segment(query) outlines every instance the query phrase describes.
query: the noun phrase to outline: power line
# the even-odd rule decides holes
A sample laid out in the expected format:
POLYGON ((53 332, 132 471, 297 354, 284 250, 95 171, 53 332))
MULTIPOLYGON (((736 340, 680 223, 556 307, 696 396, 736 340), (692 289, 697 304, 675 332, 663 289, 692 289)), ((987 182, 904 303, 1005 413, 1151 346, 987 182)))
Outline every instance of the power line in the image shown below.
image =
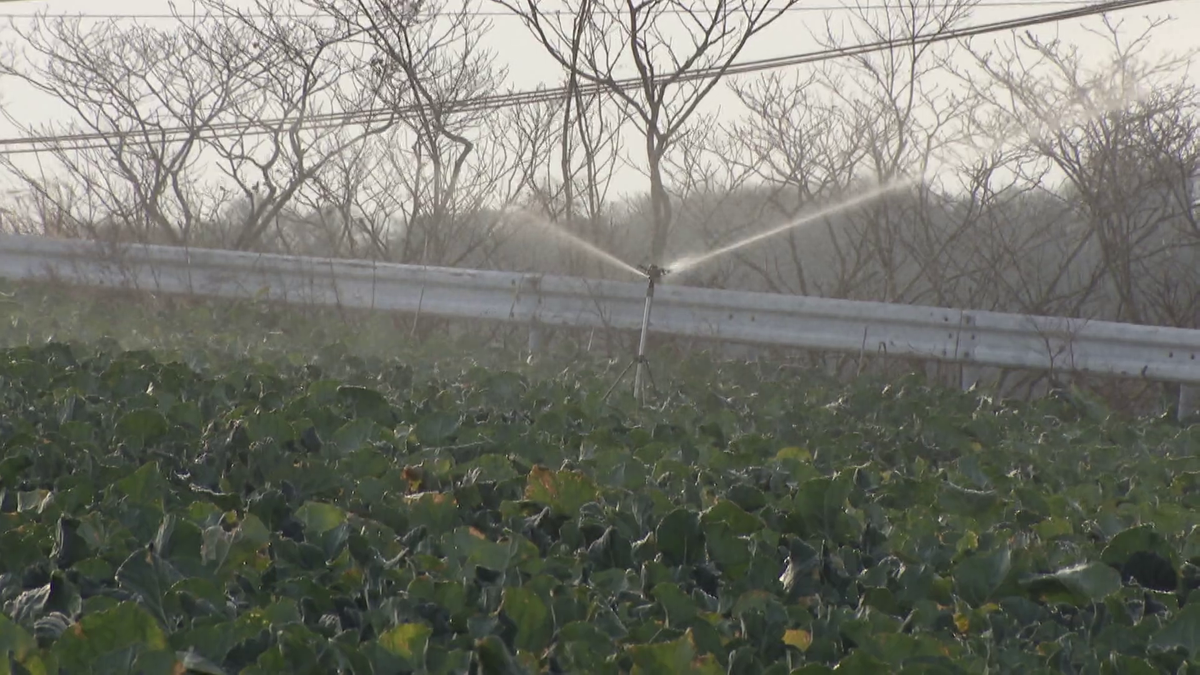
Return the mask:
MULTIPOLYGON (((1099 14, 1161 4, 1173 0, 1109 0, 1083 7, 982 24, 898 40, 884 40, 782 57, 747 61, 725 68, 715 67, 700 69, 677 76, 666 75, 655 78, 656 84, 671 79, 676 82, 697 80, 717 76, 745 74, 860 55, 898 47, 930 44, 1081 18, 1099 14)), ((44 152, 50 149, 67 150, 86 150, 108 147, 106 141, 126 141, 130 139, 137 145, 139 137, 152 137, 154 142, 165 142, 176 136, 193 136, 198 140, 236 136, 251 136, 275 133, 268 127, 297 124, 293 119, 268 119, 255 122, 253 126, 265 128, 250 129, 246 123, 234 122, 212 124, 200 129, 180 127, 133 131, 56 135, 35 137, 0 139, 0 154, 7 155, 44 152), (32 147, 13 148, 23 146, 51 146, 47 148, 32 147)), ((472 112, 549 102, 568 96, 568 88, 562 87, 476 97, 459 101, 443 101, 436 104, 455 112, 472 112)), ((354 112, 329 113, 311 116, 301 126, 310 129, 327 129, 413 114, 427 107, 425 103, 391 108, 377 108, 354 112)), ((625 78, 599 83, 590 83, 578 86, 582 95, 602 94, 611 89, 634 89, 642 86, 641 78, 625 78)))
MULTIPOLYGON (((73 13, 57 12, 53 13, 0 13, 0 19, 73 18, 99 20, 116 20, 137 19, 160 20, 203 19, 215 16, 251 18, 334 18, 330 15, 314 13, 284 13, 271 15, 259 13, 208 13, 195 15, 162 13, 73 13)), ((1003 0, 985 1, 974 4, 973 8, 1006 8, 1084 6, 1091 4, 1095 0, 1003 0)), ((864 3, 859 5, 837 4, 794 6, 780 10, 786 13, 803 13, 823 11, 878 10, 895 9, 895 4, 864 3)), ((509 10, 494 10, 480 9, 464 12, 468 16, 479 17, 518 18, 509 10)), ((540 11, 543 16, 572 16, 576 13, 568 10, 540 11)), ((685 10, 677 8, 658 10, 665 14, 681 14, 685 10)))
MULTIPOLYGON (((1028 27, 1167 2, 1172 0, 1110 0, 1085 7, 993 22, 898 40, 883 40, 783 57, 746 61, 723 70, 717 67, 698 69, 673 78, 677 81, 688 81, 726 74, 743 74, 794 65, 799 65, 874 52, 896 47, 927 44, 1028 27)), ((568 91, 565 87, 477 97, 460 101, 440 102, 445 106, 462 111, 472 111, 516 105, 546 102, 566 96, 568 91)), ((11 144, 102 139, 149 133, 160 135, 176 133, 192 133, 193 129, 184 126, 153 131, 112 132, 34 137, 19 139, 0 139, 0 147, 11 144)), ((351 113, 330 113, 309 117, 310 122, 323 129, 329 121, 361 119, 367 121, 393 113, 414 113, 423 106, 419 104, 394 108, 379 108, 351 113)), ((587 95, 601 93, 608 88, 630 89, 642 86, 641 78, 632 77, 605 83, 580 85, 580 93, 587 95)), ((238 129, 245 123, 217 123, 204 128, 218 130, 225 128, 238 129)), ((270 126, 290 121, 285 119, 258 120, 257 125, 270 126)), ((670 75, 656 77, 656 82, 672 79, 670 75)))

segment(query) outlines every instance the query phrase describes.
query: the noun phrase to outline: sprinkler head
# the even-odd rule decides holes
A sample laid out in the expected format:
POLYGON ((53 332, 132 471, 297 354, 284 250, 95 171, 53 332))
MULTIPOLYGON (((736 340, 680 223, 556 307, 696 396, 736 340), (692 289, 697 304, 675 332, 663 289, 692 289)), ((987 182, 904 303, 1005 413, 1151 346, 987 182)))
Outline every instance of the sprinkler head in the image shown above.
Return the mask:
POLYGON ((670 270, 658 266, 653 264, 640 266, 638 269, 644 273, 651 281, 656 281, 670 273, 670 270))

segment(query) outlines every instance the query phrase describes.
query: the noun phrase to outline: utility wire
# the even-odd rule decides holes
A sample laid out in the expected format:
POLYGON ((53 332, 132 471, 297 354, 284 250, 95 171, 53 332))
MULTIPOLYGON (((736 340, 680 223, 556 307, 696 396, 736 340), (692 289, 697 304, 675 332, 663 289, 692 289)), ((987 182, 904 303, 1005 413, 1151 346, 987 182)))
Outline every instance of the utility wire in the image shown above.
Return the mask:
MULTIPOLYGON (((247 13, 208 13, 195 15, 163 13, 67 13, 63 12, 31 13, 0 13, 0 19, 71 18, 102 20, 148 19, 174 20, 179 19, 206 19, 214 16, 254 18, 335 18, 329 15, 314 13, 283 13, 279 14, 247 13)), ((972 8, 1014 8, 1037 7, 1085 6, 1095 0, 981 0, 972 8)), ((876 10, 894 9, 897 5, 884 3, 862 3, 858 4, 835 4, 794 6, 780 10, 786 13, 804 13, 822 11, 876 10)), ((483 17, 518 18, 512 11, 479 9, 465 12, 468 17, 483 17)), ((561 10, 544 10, 540 12, 543 16, 573 16, 575 11, 561 10)), ((658 10, 665 14, 683 14, 685 10, 677 8, 658 10)))
MULTIPOLYGON (((165 142, 176 136, 192 137, 196 140, 261 135, 280 132, 277 127, 298 125, 308 129, 324 129, 377 122, 415 113, 430 106, 426 103, 386 108, 376 108, 353 112, 328 113, 310 116, 299 124, 296 119, 267 119, 248 124, 243 122, 216 123, 197 129, 182 127, 0 139, 0 156, 44 152, 48 150, 82 150, 104 148, 112 141, 128 144, 165 142)), ((1161 4, 1173 0, 1109 0, 1088 6, 994 22, 896 40, 884 40, 782 57, 747 61, 724 68, 716 67, 705 68, 677 75, 664 75, 655 78, 655 83, 693 81, 717 76, 736 75, 861 55, 898 47, 929 44, 1087 17, 1103 13, 1161 4)), ((567 97, 569 89, 558 87, 438 102, 434 105, 446 112, 474 112, 557 101, 567 97)), ((642 87, 641 78, 624 78, 579 85, 580 94, 589 96, 615 89, 633 89, 642 87)))

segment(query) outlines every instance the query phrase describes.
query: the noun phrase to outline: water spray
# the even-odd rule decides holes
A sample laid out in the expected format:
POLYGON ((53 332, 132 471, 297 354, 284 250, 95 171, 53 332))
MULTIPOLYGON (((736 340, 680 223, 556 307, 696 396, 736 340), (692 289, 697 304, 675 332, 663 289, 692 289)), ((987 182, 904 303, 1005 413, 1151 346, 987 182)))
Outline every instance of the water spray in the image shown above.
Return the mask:
POLYGON ((660 279, 669 274, 671 270, 652 264, 644 266, 638 266, 638 271, 647 278, 648 282, 645 298, 644 308, 638 347, 635 359, 618 375, 617 379, 604 395, 605 400, 632 366, 635 370, 634 381, 634 396, 643 403, 645 398, 644 386, 645 378, 649 377, 651 386, 655 386, 646 353, 655 286, 660 279))
POLYGON ((614 383, 604 395, 605 400, 628 371, 636 366, 634 378, 634 395, 640 401, 644 402, 644 383, 649 378, 652 387, 653 381, 646 353, 650 320, 656 283, 668 274, 670 270, 654 264, 635 267, 609 252, 566 230, 561 225, 532 214, 527 214, 527 223, 533 224, 602 262, 637 276, 644 276, 648 281, 639 341, 636 356, 621 372, 614 383))
MULTIPOLYGON (((840 201, 803 216, 704 253, 686 256, 667 263, 673 272, 680 273, 698 267, 712 260, 789 231, 807 226, 836 213, 880 199, 885 196, 919 184, 922 180, 940 173, 926 167, 921 173, 885 182, 854 197, 840 201)), ((1032 139, 1037 139, 1047 132, 1056 133, 1070 126, 1095 119, 1103 115, 1123 108, 1132 102, 1142 101, 1147 92, 1144 88, 1136 88, 1131 92, 1123 88, 1117 96, 1108 95, 1101 103, 1092 102, 1090 90, 1081 93, 1082 113, 1077 115, 1061 114, 1057 117, 1049 117, 1043 121, 1047 129, 1025 129, 1024 134, 1032 139)), ((1009 143, 1013 140, 1007 136, 999 138, 990 146, 968 153, 967 157, 972 160, 984 157, 1009 143)))
POLYGON ((819 220, 841 212, 879 199, 891 193, 896 192, 916 184, 921 176, 914 176, 884 183, 853 198, 837 202, 813 212, 789 221, 768 230, 746 237, 731 244, 717 248, 703 254, 686 256, 670 263, 672 271, 680 272, 689 270, 717 258, 783 233, 809 225, 819 220))
MULTIPOLYGON (((917 184, 931 174, 927 166, 919 175, 888 181, 848 199, 835 203, 769 229, 707 252, 683 257, 668 263, 663 267, 653 264, 636 267, 565 229, 561 225, 534 215, 528 221, 614 268, 648 278, 641 330, 636 356, 622 371, 603 398, 607 398, 631 368, 636 366, 634 378, 634 393, 637 400, 645 402, 644 384, 647 379, 654 385, 646 353, 655 286, 663 277, 688 271, 712 260, 791 230, 807 226, 842 211, 865 204, 917 184)), ((1081 121, 1118 108, 1126 103, 1127 95, 1099 107, 1089 106, 1081 121)), ((1063 127, 1063 120, 1051 120, 1050 125, 1053 131, 1063 127)), ((997 139, 996 149, 1008 142, 1008 138, 997 139)), ((983 156, 988 150, 974 152, 975 157, 983 156)), ((1132 100, 1138 100, 1142 94, 1136 91, 1132 100)))

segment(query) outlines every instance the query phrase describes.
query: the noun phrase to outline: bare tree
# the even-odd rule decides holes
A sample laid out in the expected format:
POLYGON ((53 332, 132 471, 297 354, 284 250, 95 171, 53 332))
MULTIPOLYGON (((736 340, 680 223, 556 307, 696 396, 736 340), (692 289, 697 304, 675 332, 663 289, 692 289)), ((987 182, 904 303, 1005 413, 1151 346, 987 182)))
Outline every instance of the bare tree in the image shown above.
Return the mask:
POLYGON ((213 135, 208 143, 220 171, 227 177, 246 206, 229 243, 235 248, 251 248, 270 233, 279 246, 290 247, 280 217, 298 194, 355 147, 395 127, 397 116, 392 109, 375 107, 378 83, 354 52, 351 35, 317 18, 295 16, 290 5, 274 0, 257 0, 252 15, 227 5, 224 0, 202 0, 213 13, 223 17, 196 57, 226 78, 241 83, 255 94, 237 100, 228 114, 236 131, 213 135), (250 63, 238 65, 248 54, 250 63))
POLYGON ((504 76, 492 53, 480 47, 479 36, 489 27, 465 6, 448 12, 443 3, 398 3, 385 0, 303 0, 306 4, 334 18, 341 34, 364 45, 376 95, 374 105, 394 112, 402 121, 401 128, 369 153, 372 168, 362 185, 360 209, 384 216, 403 232, 389 245, 389 258, 402 261, 447 264, 485 264, 500 240, 496 227, 501 218, 492 209, 504 209, 525 187, 521 156, 540 157, 545 151, 539 138, 523 138, 512 133, 522 121, 519 112, 490 110, 475 103, 476 99, 497 94, 504 76))
MULTIPOLYGON (((705 248, 715 248, 763 231, 767 225, 794 219, 817 204, 840 197, 853 182, 864 152, 860 118, 831 102, 816 74, 792 75, 770 73, 750 81, 735 80, 731 87, 747 111, 742 118, 721 125, 718 134, 707 139, 708 153, 722 158, 730 175, 723 182, 728 190, 710 185, 706 191, 709 195, 727 194, 718 201, 737 205, 732 208, 712 208, 715 217, 702 215, 703 209, 696 209, 705 248)), ((810 232, 784 232, 768 244, 737 250, 724 261, 723 285, 759 287, 775 292, 847 296, 864 271, 865 254, 847 249, 862 245, 845 237, 845 231, 828 222, 814 225, 828 234, 828 246, 818 245, 810 232), (833 283, 824 271, 809 268, 825 266, 834 259, 841 276, 833 283)), ((710 266, 722 265, 717 259, 710 266)))
POLYGON ((1200 92, 1185 79, 1190 53, 1151 60, 1145 52, 1162 20, 1153 20, 1132 35, 1124 23, 1105 16, 1102 27, 1091 32, 1107 47, 1106 64, 1095 71, 1086 67, 1081 49, 1056 41, 1043 41, 1028 33, 993 51, 971 50, 983 79, 967 69, 961 75, 1008 126, 1039 130, 1030 145, 1034 160, 1014 167, 1028 183, 1068 204, 1071 217, 1058 225, 1056 235, 1069 242, 1079 287, 1070 313, 1096 315, 1132 322, 1161 322, 1191 326, 1196 321, 1200 235, 1191 203, 1193 182, 1200 164, 1200 92), (1061 179, 1058 185, 1045 179, 1050 170, 1061 179))
MULTIPOLYGON (((588 87, 572 69, 567 71, 565 97, 536 107, 524 116, 527 121, 519 135, 547 138, 549 160, 545 166, 527 164, 527 180, 532 189, 532 207, 557 227, 587 239, 607 250, 618 250, 621 243, 611 220, 609 193, 616 170, 623 158, 621 132, 624 120, 621 112, 606 104, 608 96, 592 87, 588 87)), ((566 245, 558 247, 558 257, 564 261, 563 271, 604 277, 612 269, 566 245)), ((586 47, 584 39, 590 17, 585 14, 574 15, 569 50, 571 63, 578 64, 586 47)))
POLYGON ((296 194, 287 229, 300 250, 359 259, 385 260, 389 258, 391 238, 398 213, 390 204, 398 187, 383 170, 381 149, 393 135, 394 131, 349 148, 335 159, 296 194))
POLYGON ((1050 198, 1013 173, 1011 167, 1029 162, 1030 151, 1027 146, 995 150, 951 166, 962 184, 949 208, 964 228, 942 258, 950 273, 958 279, 953 295, 938 294, 939 304, 989 310, 1053 315, 1070 304, 1077 286, 1073 262, 1079 255, 1078 247, 1056 235, 1054 227, 1069 215, 1069 209, 1061 200, 1050 198))
MULTIPOLYGON (((75 116, 68 129, 104 134, 89 140, 57 143, 51 152, 102 221, 121 236, 238 248, 288 246, 278 218, 297 191, 347 148, 392 126, 393 116, 387 111, 373 115, 364 97, 373 96, 342 44, 343 37, 314 21, 291 17, 268 0, 258 3, 257 11, 264 19, 238 15, 214 0, 206 5, 218 12, 161 29, 108 23, 85 30, 78 19, 38 19, 21 36, 25 46, 8 59, 4 69, 68 105, 75 116), (354 111, 351 121, 338 116, 354 111)), ((34 192, 47 178, 10 160, 8 165, 34 192)))
POLYGON ((938 82, 953 47, 926 42, 917 45, 913 38, 943 34, 960 26, 969 18, 977 0, 886 0, 882 9, 871 11, 862 3, 850 14, 848 32, 828 21, 822 43, 829 48, 846 42, 847 32, 858 42, 881 42, 896 45, 886 50, 850 57, 849 78, 836 77, 837 67, 824 68, 826 86, 840 104, 857 113, 860 131, 865 135, 860 175, 882 185, 912 175, 920 177, 913 198, 897 196, 871 202, 846 214, 852 237, 866 240, 867 268, 874 271, 863 285, 884 301, 932 301, 937 295, 950 295, 946 250, 969 224, 949 218, 936 176, 927 173, 940 154, 958 140, 962 132, 964 101, 938 82))
MULTIPOLYGON (((771 73, 750 81, 736 80, 732 87, 746 108, 743 118, 726 125, 722 151, 751 182, 761 184, 763 209, 755 216, 769 224, 782 224, 881 185, 925 176, 939 154, 963 134, 964 101, 937 83, 949 48, 912 40, 950 31, 967 19, 975 1, 887 0, 883 6, 861 4, 851 10, 846 28, 829 18, 817 39, 828 49, 851 43, 887 43, 893 47, 827 64, 793 78, 771 73)), ((902 191, 825 217, 736 253, 738 261, 770 289, 892 301, 932 300, 951 293, 953 267, 947 264, 952 242, 962 235, 974 213, 960 209, 958 221, 937 181, 928 177, 915 183, 915 195, 902 191)))
MULTIPOLYGON (((4 156, 5 167, 39 199, 58 202, 59 211, 72 214, 81 231, 74 234, 97 235, 96 222, 105 218, 113 230, 107 234, 182 243, 196 224, 206 221, 219 206, 210 195, 196 189, 191 173, 203 149, 202 132, 247 93, 243 83, 214 74, 205 63, 188 58, 204 48, 201 29, 189 33, 142 26, 123 26, 114 21, 88 26, 80 19, 37 17, 27 26, 11 25, 17 36, 0 63, 0 72, 16 77, 66 106, 74 117, 63 129, 45 123, 25 124, 12 120, 30 136, 52 136, 56 134, 106 134, 97 140, 51 143, 30 167, 25 155, 4 156), (50 187, 57 180, 73 185, 64 192, 50 187), (58 201, 68 194, 76 198, 73 204, 58 201), (62 172, 56 180, 45 175, 62 172)), ((250 54, 233 54, 230 68, 249 67, 250 54)))
POLYGON ((636 124, 644 142, 644 157, 653 216, 649 250, 651 262, 661 262, 667 247, 672 218, 671 199, 664 175, 664 160, 698 108, 752 38, 794 6, 800 0, 785 0, 773 3, 742 0, 711 3, 652 0, 626 2, 587 0, 572 0, 550 12, 535 1, 492 0, 517 15, 546 51, 569 75, 614 97, 636 124), (614 73, 626 53, 638 75, 631 81, 618 80, 614 73), (682 43, 688 46, 680 50, 673 45, 682 43))
POLYGON ((0 208, 0 215, 3 219, 0 231, 8 233, 68 239, 85 238, 90 235, 96 220, 86 206, 80 207, 81 199, 72 182, 50 180, 35 184, 36 190, 15 191, 7 206, 0 208))

